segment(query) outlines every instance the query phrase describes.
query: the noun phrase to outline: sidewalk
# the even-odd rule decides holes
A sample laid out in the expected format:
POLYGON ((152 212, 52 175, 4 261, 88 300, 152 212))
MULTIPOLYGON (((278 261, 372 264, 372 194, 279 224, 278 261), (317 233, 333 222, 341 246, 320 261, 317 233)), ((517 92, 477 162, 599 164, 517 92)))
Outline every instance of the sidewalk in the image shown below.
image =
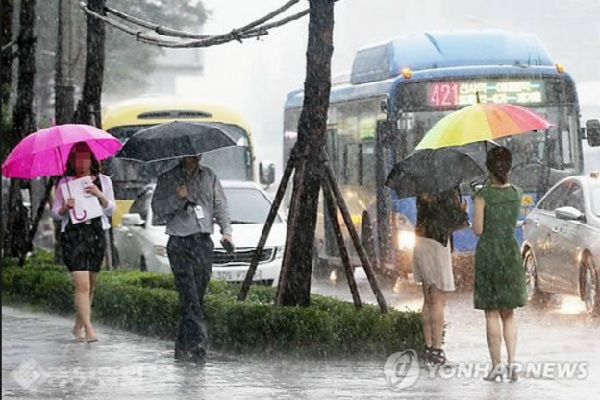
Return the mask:
MULTIPOLYGON (((199 398, 222 399, 270 398, 277 399, 385 398, 438 399, 509 399, 516 398, 539 399, 596 398, 600 390, 600 321, 591 319, 567 303, 561 310, 543 314, 527 308, 518 311, 519 330, 518 360, 532 365, 540 363, 551 368, 549 376, 528 376, 515 383, 493 383, 482 381, 478 368, 488 362, 483 314, 472 309, 470 296, 458 295, 451 298, 448 306, 447 355, 459 368, 435 371, 413 368, 416 364, 399 364, 398 352, 387 359, 368 361, 333 360, 323 361, 231 357, 210 353, 207 364, 202 368, 173 361, 173 343, 147 338, 97 325, 99 342, 90 344, 76 343, 71 336, 72 321, 65 318, 2 306, 2 397, 11 399, 56 398, 84 400, 97 399, 184 399, 199 398), (584 364, 585 376, 557 377, 557 363, 568 365, 584 364)), ((419 309, 421 300, 417 294, 387 292, 386 296, 391 306, 401 309, 419 309)), ((332 293, 325 286, 318 291, 332 293)))

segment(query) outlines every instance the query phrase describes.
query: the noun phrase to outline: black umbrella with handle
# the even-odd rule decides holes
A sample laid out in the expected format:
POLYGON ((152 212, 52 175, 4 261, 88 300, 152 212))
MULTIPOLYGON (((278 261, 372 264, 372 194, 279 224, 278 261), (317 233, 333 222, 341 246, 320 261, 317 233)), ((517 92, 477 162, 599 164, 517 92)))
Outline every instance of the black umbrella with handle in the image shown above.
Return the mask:
POLYGON ((231 125, 220 123, 207 123, 174 121, 151 127, 140 131, 130 138, 116 155, 117 158, 133 160, 144 162, 155 162, 169 160, 198 155, 237 145, 236 139, 242 137, 241 128, 231 125))
POLYGON ((440 193, 455 188, 463 182, 487 175, 485 164, 487 150, 498 145, 493 142, 478 142, 462 146, 420 150, 415 152, 394 166, 386 181, 386 185, 395 191, 399 198, 413 197, 423 192, 432 193, 440 193))

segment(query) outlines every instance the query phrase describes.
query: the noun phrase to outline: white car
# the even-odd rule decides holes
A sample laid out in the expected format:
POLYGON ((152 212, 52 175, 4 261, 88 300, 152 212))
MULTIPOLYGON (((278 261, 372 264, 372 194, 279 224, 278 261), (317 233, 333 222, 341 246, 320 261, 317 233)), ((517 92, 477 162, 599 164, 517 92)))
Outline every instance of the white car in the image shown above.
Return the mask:
MULTIPOLYGON (((228 202, 233 230, 233 238, 236 248, 234 253, 226 252, 220 242, 221 237, 220 228, 216 225, 212 237, 214 245, 212 276, 217 279, 238 282, 243 281, 261 236, 263 227, 271 207, 271 202, 261 188, 253 182, 233 181, 221 181, 228 202)), ((164 272, 171 272, 166 248, 168 237, 165 232, 165 225, 159 221, 153 220, 151 201, 156 184, 150 184, 145 187, 131 206, 128 214, 123 215, 120 225, 114 229, 114 241, 119 263, 122 267, 132 267, 143 271, 164 272)), ((252 281, 269 285, 276 285, 280 273, 286 239, 287 225, 283 216, 278 214, 269 234, 257 269, 252 281)))

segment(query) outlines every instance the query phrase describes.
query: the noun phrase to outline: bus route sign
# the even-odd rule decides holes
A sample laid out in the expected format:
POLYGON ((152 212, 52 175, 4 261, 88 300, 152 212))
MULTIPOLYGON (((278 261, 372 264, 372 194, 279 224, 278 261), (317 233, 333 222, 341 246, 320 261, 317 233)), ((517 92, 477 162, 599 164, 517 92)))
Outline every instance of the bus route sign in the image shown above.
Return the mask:
POLYGON ((478 94, 481 103, 503 103, 524 105, 535 104, 539 104, 545 102, 545 94, 543 82, 538 80, 500 81, 482 80, 471 81, 432 82, 428 84, 427 91, 427 102, 429 107, 456 107, 464 106, 476 103, 478 94))

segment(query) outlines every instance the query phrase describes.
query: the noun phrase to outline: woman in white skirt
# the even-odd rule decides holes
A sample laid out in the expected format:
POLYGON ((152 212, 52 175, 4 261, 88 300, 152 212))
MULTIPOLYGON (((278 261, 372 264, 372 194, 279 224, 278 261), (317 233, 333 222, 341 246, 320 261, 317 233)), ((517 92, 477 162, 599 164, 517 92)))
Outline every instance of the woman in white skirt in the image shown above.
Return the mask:
POLYGON ((444 314, 448 293, 455 290, 452 262, 452 231, 468 225, 467 203, 461 203, 456 189, 438 194, 421 193, 417 198, 417 209, 416 240, 413 252, 413 272, 415 281, 421 282, 424 298, 422 317, 425 347, 424 357, 426 361, 434 365, 441 365, 447 361, 442 346, 444 326, 444 314))

